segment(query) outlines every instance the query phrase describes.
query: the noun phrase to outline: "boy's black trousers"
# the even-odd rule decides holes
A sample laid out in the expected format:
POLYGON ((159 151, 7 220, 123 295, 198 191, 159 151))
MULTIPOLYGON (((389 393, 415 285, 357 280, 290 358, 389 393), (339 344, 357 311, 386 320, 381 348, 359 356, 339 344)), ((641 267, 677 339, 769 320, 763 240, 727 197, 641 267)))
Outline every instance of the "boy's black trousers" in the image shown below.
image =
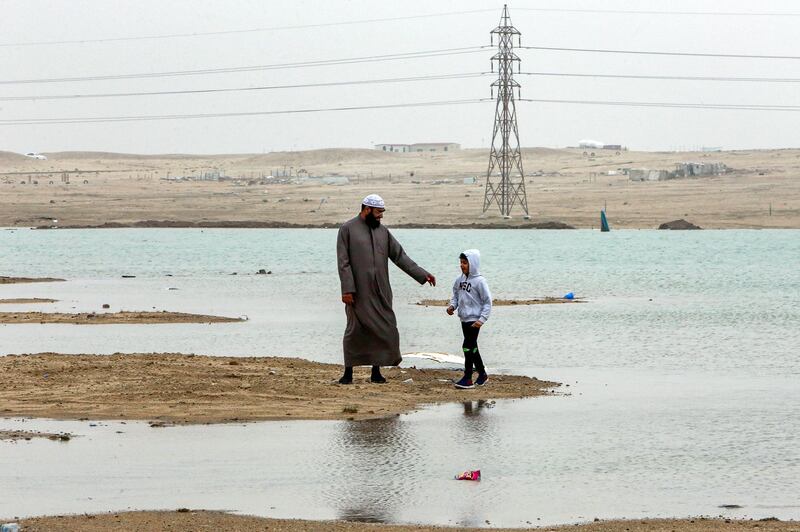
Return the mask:
POLYGON ((465 376, 471 379, 473 371, 473 368, 480 373, 485 373, 485 368, 478 349, 477 339, 481 328, 471 326, 476 322, 461 322, 464 339, 462 346, 465 357, 465 376))

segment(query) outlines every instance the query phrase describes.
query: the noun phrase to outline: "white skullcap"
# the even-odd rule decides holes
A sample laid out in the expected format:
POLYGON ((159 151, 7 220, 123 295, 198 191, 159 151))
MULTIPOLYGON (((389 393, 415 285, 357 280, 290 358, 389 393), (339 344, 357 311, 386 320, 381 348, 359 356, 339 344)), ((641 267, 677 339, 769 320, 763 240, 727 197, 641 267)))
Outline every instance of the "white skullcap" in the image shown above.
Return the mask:
POLYGON ((384 209, 385 205, 384 201, 379 195, 375 194, 371 194, 367 196, 362 200, 362 205, 370 207, 384 209))

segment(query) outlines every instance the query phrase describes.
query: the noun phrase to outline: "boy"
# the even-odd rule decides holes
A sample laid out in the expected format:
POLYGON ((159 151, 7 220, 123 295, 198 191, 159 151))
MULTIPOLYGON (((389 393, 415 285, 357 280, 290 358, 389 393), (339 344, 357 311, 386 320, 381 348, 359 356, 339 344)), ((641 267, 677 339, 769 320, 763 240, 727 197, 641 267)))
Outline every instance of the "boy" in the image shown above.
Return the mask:
POLYGON ((485 385, 489 379, 478 349, 477 340, 480 329, 489 317, 492 305, 492 300, 487 281, 479 274, 480 254, 477 249, 469 249, 460 254, 460 266, 462 274, 457 277, 453 286, 453 296, 446 311, 448 315, 453 315, 456 310, 461 321, 464 340, 462 345, 465 357, 465 369, 463 378, 455 383, 456 388, 467 389, 485 385), (473 385, 472 377, 473 367, 478 373, 478 377, 473 385))

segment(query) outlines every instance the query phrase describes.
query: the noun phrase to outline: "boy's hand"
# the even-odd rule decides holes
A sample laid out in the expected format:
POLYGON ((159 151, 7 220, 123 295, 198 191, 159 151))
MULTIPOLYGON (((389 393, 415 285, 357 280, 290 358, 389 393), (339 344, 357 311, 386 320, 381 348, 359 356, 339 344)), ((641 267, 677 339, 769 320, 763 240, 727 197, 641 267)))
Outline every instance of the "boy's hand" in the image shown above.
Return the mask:
POLYGON ((347 305, 354 305, 354 294, 352 293, 346 293, 342 295, 342 302, 347 305))
POLYGON ((448 315, 453 315, 455 310, 453 306, 451 304, 446 310, 446 311, 448 315))
POLYGON ((472 326, 474 328, 480 328, 483 324, 483 322, 479 321, 475 321, 472 326))
POLYGON ((426 282, 435 287, 436 285, 436 281, 435 276, 429 274, 429 275, 426 276, 426 282))

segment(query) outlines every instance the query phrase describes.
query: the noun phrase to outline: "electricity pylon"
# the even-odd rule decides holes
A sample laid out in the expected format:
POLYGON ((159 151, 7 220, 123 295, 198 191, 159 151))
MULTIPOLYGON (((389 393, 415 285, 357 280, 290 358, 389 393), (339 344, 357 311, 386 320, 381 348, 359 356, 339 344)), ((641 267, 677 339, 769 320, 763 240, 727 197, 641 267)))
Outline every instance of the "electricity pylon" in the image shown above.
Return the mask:
POLYGON ((492 58, 492 71, 496 60, 498 68, 498 79, 491 84, 492 91, 497 90, 496 109, 489 162, 487 173, 483 211, 484 213, 496 202, 503 217, 510 218, 512 208, 518 204, 529 218, 514 96, 515 89, 519 92, 520 84, 512 78, 515 62, 519 71, 520 59, 514 51, 513 38, 517 38, 519 47, 521 44, 521 34, 511 23, 508 8, 504 5, 500 23, 490 34, 492 44, 496 34, 498 41, 498 51, 492 58))

